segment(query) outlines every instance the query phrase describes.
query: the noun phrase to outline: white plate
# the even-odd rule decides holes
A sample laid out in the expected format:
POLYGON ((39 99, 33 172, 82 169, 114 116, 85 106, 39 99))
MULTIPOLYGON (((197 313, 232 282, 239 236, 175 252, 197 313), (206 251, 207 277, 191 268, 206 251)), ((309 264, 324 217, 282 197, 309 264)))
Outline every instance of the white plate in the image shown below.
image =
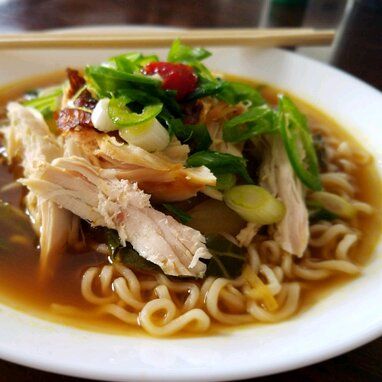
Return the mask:
MULTIPOLYGON (((36 368, 69 375, 107 380, 172 381, 203 381, 240 379, 280 372, 318 362, 352 349, 376 338, 382 333, 382 260, 380 243, 372 260, 365 269, 362 276, 332 293, 308 310, 294 318, 278 324, 257 326, 225 335, 186 339, 164 339, 128 337, 89 332, 44 321, 13 310, 5 306, 0 306, 0 358, 36 368)), ((291 92, 317 106, 352 131, 377 158, 378 166, 382 167, 382 94, 362 82, 338 70, 285 51, 272 49, 262 50, 243 48, 213 48, 214 56, 208 60, 208 65, 222 71, 259 79, 291 92)), ((99 62, 117 52, 104 50, 75 50, 47 51, 26 50, 3 52, 0 56, 0 85, 28 76, 64 68, 99 62)))

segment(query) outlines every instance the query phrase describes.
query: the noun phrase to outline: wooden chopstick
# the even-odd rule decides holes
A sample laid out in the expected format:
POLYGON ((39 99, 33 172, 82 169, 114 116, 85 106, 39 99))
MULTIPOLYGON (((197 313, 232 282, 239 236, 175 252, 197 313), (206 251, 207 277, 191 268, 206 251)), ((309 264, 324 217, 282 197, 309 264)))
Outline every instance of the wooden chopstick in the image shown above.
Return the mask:
POLYGON ((308 28, 282 28, 280 29, 196 29, 177 31, 146 31, 140 32, 134 31, 123 33, 104 33, 100 34, 92 33, 69 33, 55 32, 51 33, 43 32, 33 32, 17 34, 6 34, 0 35, 0 49, 14 49, 19 48, 28 49, 51 48, 112 48, 155 47, 168 47, 175 38, 180 38, 185 44, 194 45, 225 46, 233 45, 262 46, 286 46, 309 45, 326 45, 332 42, 335 34, 334 30, 316 30, 308 28))

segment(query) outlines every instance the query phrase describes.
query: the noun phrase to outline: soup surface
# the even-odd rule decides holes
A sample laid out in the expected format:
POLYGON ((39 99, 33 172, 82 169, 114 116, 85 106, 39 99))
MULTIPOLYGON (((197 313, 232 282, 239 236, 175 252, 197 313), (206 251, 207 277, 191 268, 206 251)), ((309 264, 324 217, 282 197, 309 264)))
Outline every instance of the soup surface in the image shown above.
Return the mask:
MULTIPOLYGON (((54 276, 43 282, 39 282, 39 253, 33 233, 29 230, 29 238, 23 241, 3 217, 0 221, 0 245, 3 241, 12 240, 14 245, 0 249, 0 302, 33 315, 49 320, 90 330, 98 330, 104 332, 124 334, 134 333, 136 335, 144 333, 136 327, 128 325, 111 315, 103 315, 99 316, 88 314, 95 307, 84 299, 80 291, 83 274, 90 267, 108 264, 107 256, 93 250, 78 252, 69 249, 61 258, 58 269, 54 276), (52 309, 52 304, 67 307, 76 307, 68 315, 60 309, 52 309)), ((366 163, 352 169, 351 178, 355 185, 354 199, 369 204, 374 210, 372 214, 360 214, 352 226, 358 231, 361 238, 351 249, 349 257, 357 264, 363 265, 367 262, 380 234, 382 218, 381 182, 372 158, 366 163)), ((300 100, 293 98, 300 109, 307 115, 309 123, 313 130, 317 129, 324 135, 349 143, 353 151, 363 153, 363 149, 353 137, 322 112, 300 100)), ((339 273, 334 273, 321 280, 307 280, 302 277, 298 280, 301 284, 301 297, 297 313, 302 311, 332 290, 350 281, 355 276, 339 273)), ((64 73, 56 73, 47 76, 29 79, 0 90, 0 103, 1 117, 5 119, 5 107, 8 102, 16 99, 29 90, 38 87, 43 87, 60 82, 64 77, 64 73)), ((0 198, 14 206, 23 209, 22 200, 26 189, 11 184, 21 174, 17 166, 8 167, 4 156, 0 168, 0 198)), ((260 87, 263 97, 271 104, 276 105, 278 89, 265 85, 260 87)), ((213 319, 208 333, 214 333, 232 327, 213 319)), ((228 79, 244 82, 256 87, 256 82, 241 78, 227 76, 228 79)), ((240 311, 240 307, 232 309, 226 307, 227 312, 234 314, 240 311)), ((145 275, 138 272, 137 276, 145 280, 145 275)), ((201 281, 195 281, 195 285, 201 286, 201 281)), ((331 250, 337 249, 333 245, 331 250)), ((313 254, 316 249, 312 248, 313 254)))

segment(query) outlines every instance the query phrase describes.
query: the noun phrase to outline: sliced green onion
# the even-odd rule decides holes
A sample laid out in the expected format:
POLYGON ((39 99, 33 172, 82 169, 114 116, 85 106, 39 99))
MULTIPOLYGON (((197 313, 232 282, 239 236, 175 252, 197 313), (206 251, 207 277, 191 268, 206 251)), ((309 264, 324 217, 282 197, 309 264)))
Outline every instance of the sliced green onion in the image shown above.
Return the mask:
POLYGON ((190 156, 187 161, 187 167, 194 167, 205 166, 209 168, 215 176, 229 173, 236 174, 240 176, 248 183, 253 184, 253 181, 248 173, 245 159, 241 157, 226 153, 222 153, 215 151, 211 151, 208 150, 204 151, 199 151, 190 156))
POLYGON ((342 197, 332 193, 324 191, 313 192, 313 193, 309 195, 309 201, 313 201, 318 203, 322 207, 326 210, 336 215, 341 218, 347 219, 351 219, 355 217, 357 213, 357 209, 355 207, 342 197))
POLYGON ((300 179, 304 185, 313 190, 318 191, 322 189, 319 172, 318 162, 310 130, 309 130, 305 116, 300 112, 294 104, 287 96, 284 95, 279 97, 279 126, 282 139, 291 164, 296 174, 300 179))
POLYGON ((216 184, 215 188, 220 191, 224 191, 228 190, 233 187, 236 183, 236 177, 234 174, 230 173, 225 173, 227 174, 222 174, 217 176, 216 179, 216 184))
POLYGON ((145 106, 141 113, 135 113, 129 110, 129 109, 125 104, 131 100, 125 97, 120 97, 118 98, 112 98, 109 103, 108 112, 111 119, 116 126, 121 128, 141 124, 147 121, 151 120, 158 115, 161 111, 163 106, 161 103, 152 105, 145 106))
POLYGON ((240 215, 245 220, 260 225, 266 225, 278 222, 285 216, 285 207, 283 203, 274 197, 267 191, 261 187, 253 185, 242 185, 240 186, 236 186, 227 191, 224 195, 224 200, 227 206, 240 215))
POLYGON ((155 119, 152 119, 143 123, 128 127, 119 129, 119 134, 122 139, 129 143, 140 147, 149 152, 160 151, 167 147, 170 141, 170 138, 167 130, 155 119))
POLYGON ((95 128, 100 131, 107 132, 117 130, 118 128, 112 121, 109 115, 108 111, 110 99, 108 98, 104 98, 99 100, 91 114, 91 120, 95 128))

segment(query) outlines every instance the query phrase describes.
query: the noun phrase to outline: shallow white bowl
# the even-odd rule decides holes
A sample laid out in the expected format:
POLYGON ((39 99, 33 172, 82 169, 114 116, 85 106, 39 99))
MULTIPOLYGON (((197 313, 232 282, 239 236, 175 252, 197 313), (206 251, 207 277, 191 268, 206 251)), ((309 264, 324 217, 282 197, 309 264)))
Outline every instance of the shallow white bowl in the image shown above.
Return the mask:
MULTIPOLYGON (((249 329, 233 331, 229 334, 203 338, 173 339, 138 338, 89 332, 44 321, 0 305, 0 358, 40 369, 69 375, 107 380, 172 381, 200 381, 229 380, 253 377, 280 372, 318 362, 352 349, 376 338, 382 333, 382 260, 380 243, 372 260, 365 269, 361 277, 336 290, 308 310, 294 318, 280 324, 255 326, 249 329)), ((209 66, 222 71, 254 78, 287 90, 321 109, 333 117, 362 141, 365 147, 375 155, 378 166, 382 169, 382 94, 364 83, 338 70, 291 53, 275 49, 213 48, 214 56, 207 61, 209 66)), ((63 50, 29 51, 4 51, 0 56, 0 85, 33 75, 41 74, 70 66, 79 67, 88 63, 97 63, 117 52, 109 50, 63 50)))

